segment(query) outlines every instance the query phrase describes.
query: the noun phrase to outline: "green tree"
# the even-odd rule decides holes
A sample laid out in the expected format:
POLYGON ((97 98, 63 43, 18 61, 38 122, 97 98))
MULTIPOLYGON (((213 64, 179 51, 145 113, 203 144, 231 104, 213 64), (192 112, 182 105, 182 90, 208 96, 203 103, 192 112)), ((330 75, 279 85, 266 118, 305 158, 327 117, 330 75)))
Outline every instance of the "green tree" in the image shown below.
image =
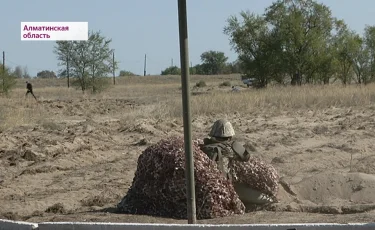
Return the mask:
POLYGON ((16 79, 16 77, 6 65, 4 69, 2 64, 0 64, 0 86, 1 92, 5 94, 6 95, 13 89, 17 82, 16 79))
POLYGON ((195 66, 191 67, 190 71, 192 74, 201 75, 205 75, 207 74, 203 64, 196 64, 195 66))
POLYGON ((202 67, 203 67, 204 74, 209 75, 215 75, 220 74, 224 71, 228 57, 226 57, 224 53, 219 51, 214 51, 210 50, 205 52, 201 54, 202 67))
POLYGON ((269 83, 271 75, 273 75, 275 69, 278 64, 276 59, 275 52, 280 52, 280 45, 277 45, 278 39, 273 36, 272 32, 268 27, 268 25, 264 18, 258 15, 253 14, 248 11, 242 11, 240 14, 242 20, 240 21, 237 16, 232 16, 227 20, 228 24, 224 29, 224 33, 230 37, 230 43, 235 51, 238 53, 238 58, 243 67, 244 77, 248 77, 255 78, 254 86, 259 87, 265 87, 269 83))
POLYGON ((88 41, 77 41, 61 42, 57 43, 57 47, 55 49, 58 59, 63 61, 69 59, 69 72, 71 76, 75 78, 74 85, 78 86, 84 92, 90 89, 94 93, 102 91, 108 86, 109 82, 106 78, 107 74, 112 73, 113 69, 117 70, 117 62, 113 63, 112 57, 114 50, 109 47, 113 39, 108 39, 103 36, 100 31, 98 32, 94 32, 90 31, 88 41))
POLYGON ((316 50, 316 54, 315 61, 312 65, 315 70, 313 75, 314 81, 314 83, 325 84, 329 84, 330 82, 331 77, 334 76, 337 71, 338 67, 336 53, 336 47, 333 41, 333 39, 330 39, 329 41, 316 50))
POLYGON ((353 42, 355 47, 353 54, 353 65, 354 71, 356 75, 356 82, 359 84, 366 84, 369 82, 370 78, 370 58, 369 54, 370 54, 369 50, 365 43, 364 39, 358 35, 356 35, 353 42))
POLYGON ((60 69, 58 72, 58 78, 62 78, 61 79, 68 77, 67 74, 67 70, 65 69, 60 69))
POLYGON ((228 74, 241 73, 241 62, 238 60, 236 60, 236 61, 228 63, 225 66, 225 68, 223 72, 224 74, 228 74))
POLYGON ((172 66, 165 69, 166 70, 161 71, 161 75, 180 75, 181 73, 181 69, 179 67, 175 66, 172 66))
POLYGON ((355 57, 358 56, 360 49, 360 39, 358 35, 354 32, 350 30, 344 22, 340 20, 341 21, 337 21, 337 33, 335 36, 335 43, 337 55, 338 65, 338 77, 344 85, 351 83, 354 73, 354 67, 355 57))
POLYGON ((375 81, 375 26, 370 26, 366 25, 365 30, 364 37, 364 41, 367 48, 367 51, 369 56, 368 65, 368 69, 369 81, 375 81))
POLYGON ((54 71, 44 70, 37 73, 37 75, 38 78, 57 78, 56 73, 55 75, 54 71))
POLYGON ((312 0, 277 0, 267 7, 263 15, 257 15, 248 11, 244 11, 240 12, 241 21, 237 16, 231 16, 228 20, 223 32, 230 37, 230 43, 238 55, 243 67, 244 77, 251 77, 256 79, 255 83, 260 87, 265 87, 269 82, 275 81, 282 84, 289 80, 292 85, 307 83, 323 82, 328 83, 330 76, 335 71, 335 57, 330 54, 323 48, 328 48, 334 51, 332 40, 332 31, 334 27, 334 23, 336 19, 332 16, 329 8, 312 0), (324 64, 324 68, 319 67, 324 64))
POLYGON ((123 70, 120 71, 120 76, 135 76, 137 75, 129 71, 123 70))
POLYGON ((72 65, 69 64, 72 62, 73 41, 57 41, 54 47, 54 54, 57 55, 58 63, 59 66, 64 68, 59 69, 59 77, 62 78, 68 77, 68 82, 70 82, 70 74, 67 72, 71 73, 72 71, 72 65))
POLYGON ((334 19, 329 8, 312 0, 278 0, 266 9, 265 20, 278 32, 274 35, 280 39, 283 47, 283 51, 282 58, 286 73, 291 77, 291 84, 301 84, 303 80, 307 83, 311 83, 316 70, 314 63, 319 59, 316 55, 321 47, 325 45, 330 38, 334 19))

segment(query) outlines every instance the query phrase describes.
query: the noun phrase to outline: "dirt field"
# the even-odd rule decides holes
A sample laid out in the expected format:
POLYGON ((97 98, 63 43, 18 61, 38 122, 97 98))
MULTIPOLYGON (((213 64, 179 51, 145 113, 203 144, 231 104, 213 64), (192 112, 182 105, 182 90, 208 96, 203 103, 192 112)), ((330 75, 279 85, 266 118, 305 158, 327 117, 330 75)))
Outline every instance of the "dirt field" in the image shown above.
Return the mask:
MULTIPOLYGON (((118 79, 116 86, 99 95, 83 95, 80 91, 65 88, 65 81, 58 80, 32 81, 39 104, 31 97, 24 99, 25 88, 22 80, 9 98, 0 98, 0 218, 34 222, 51 221, 149 222, 157 223, 186 223, 186 221, 144 216, 117 214, 114 208, 126 193, 132 181, 138 156, 149 145, 171 135, 183 135, 180 81, 179 77, 134 77, 118 79)), ((343 87, 339 86, 317 87, 312 86, 273 88, 259 91, 242 87, 239 93, 230 93, 231 87, 219 86, 225 81, 242 86, 238 76, 198 77, 192 76, 192 88, 193 138, 205 138, 213 122, 223 117, 228 118, 236 129, 236 138, 253 144, 257 150, 255 154, 276 167, 287 186, 280 188, 279 203, 262 210, 249 212, 244 215, 210 220, 202 220, 198 223, 273 223, 310 222, 373 222, 375 213, 375 85, 343 87), (202 88, 193 87, 200 79, 205 79, 207 86, 202 88)))

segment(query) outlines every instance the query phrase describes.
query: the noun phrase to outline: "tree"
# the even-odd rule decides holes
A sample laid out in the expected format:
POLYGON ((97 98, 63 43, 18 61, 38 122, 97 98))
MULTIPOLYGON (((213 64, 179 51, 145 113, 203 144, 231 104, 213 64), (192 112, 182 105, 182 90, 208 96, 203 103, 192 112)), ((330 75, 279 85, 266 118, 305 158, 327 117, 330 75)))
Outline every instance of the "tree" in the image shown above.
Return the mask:
POLYGON ((192 74, 201 75, 205 75, 207 74, 203 64, 198 64, 196 65, 192 67, 191 67, 190 71, 192 74))
POLYGON ((325 84, 329 84, 330 82, 331 77, 335 75, 338 70, 338 64, 336 50, 337 49, 332 38, 327 43, 323 45, 319 48, 317 48, 315 62, 313 63, 313 67, 315 71, 313 75, 314 81, 314 83, 325 84))
POLYGON ((14 76, 18 78, 22 78, 23 76, 23 71, 21 66, 16 66, 14 72, 14 76))
POLYGON ((283 62, 286 68, 286 72, 291 78, 291 84, 301 84, 303 80, 307 83, 311 83, 313 81, 312 77, 317 69, 314 63, 320 58, 316 55, 320 49, 320 47, 325 45, 330 38, 334 20, 328 7, 313 0, 278 0, 266 9, 265 18, 277 32, 275 36, 281 39, 283 50, 283 62))
POLYGON ((337 29, 338 31, 335 37, 335 43, 337 55, 338 65, 338 77, 344 85, 348 84, 351 82, 354 72, 355 62, 355 58, 358 57, 360 51, 361 45, 359 36, 354 32, 348 29, 347 25, 343 21, 339 20, 341 21, 337 21, 337 29))
POLYGON ((375 26, 368 26, 368 24, 365 28, 364 39, 365 44, 368 50, 369 59, 368 62, 368 69, 369 81, 375 81, 375 26))
POLYGON ((241 73, 241 62, 239 60, 229 63, 227 63, 225 67, 224 72, 226 74, 241 73))
POLYGON ((369 82, 370 78, 369 74, 370 74, 370 62, 369 50, 365 43, 363 38, 358 35, 355 35, 353 42, 354 48, 353 57, 353 65, 354 71, 356 75, 356 82, 359 84, 366 84, 369 82))
POLYGON ((89 31, 89 37, 87 41, 79 41, 57 42, 56 45, 55 50, 58 60, 69 60, 69 74, 76 79, 73 84, 79 87, 84 92, 91 89, 91 92, 95 93, 104 90, 109 83, 108 79, 105 78, 107 74, 112 73, 113 69, 117 70, 117 61, 113 62, 112 57, 114 50, 109 47, 113 39, 108 39, 103 36, 100 31, 97 32, 89 31))
MULTIPOLYGON (((328 7, 313 0, 276 0, 266 9, 263 15, 257 15, 246 11, 241 11, 239 17, 233 16, 227 19, 227 24, 224 28, 224 33, 229 36, 231 45, 238 55, 243 67, 244 77, 254 77, 259 87, 263 87, 272 81, 282 84, 288 81, 293 85, 320 83, 328 84, 332 76, 337 75, 340 62, 338 58, 337 45, 336 38, 333 33, 338 31, 339 20, 332 16, 331 10, 328 7)), ((350 45, 351 39, 343 41, 346 45, 351 46, 351 59, 356 55, 354 42, 350 45)))
POLYGON ((249 78, 255 78, 254 87, 265 87, 269 83, 271 75, 273 75, 273 71, 278 64, 274 54, 276 52, 280 49, 280 45, 277 45, 278 41, 277 37, 273 37, 272 33, 269 29, 266 20, 262 17, 249 12, 250 11, 242 11, 240 14, 242 20, 240 21, 237 16, 232 16, 227 20, 228 24, 224 29, 224 33, 230 36, 230 43, 239 56, 238 58, 243 67, 244 77, 249 78))
POLYGON ((60 69, 58 72, 58 78, 66 78, 67 76, 67 71, 65 68, 64 70, 60 69))
POLYGON ((10 70, 6 65, 3 71, 3 66, 4 65, 0 64, 0 88, 2 93, 7 94, 9 93, 12 88, 16 85, 17 81, 16 82, 16 77, 14 74, 13 72, 12 74, 10 70))
POLYGON ((135 76, 137 75, 132 72, 124 70, 121 70, 120 72, 120 76, 135 76))
POLYGON ((209 50, 201 54, 201 59, 203 68, 206 75, 214 75, 221 74, 224 70, 228 59, 223 52, 209 50))
POLYGON ((73 42, 71 41, 57 41, 53 51, 56 56, 57 54, 58 64, 58 65, 64 67, 64 68, 59 70, 60 76, 61 77, 67 77, 68 88, 70 85, 70 73, 72 69, 70 63, 71 63, 71 59, 73 48, 73 42))
POLYGON ((161 75, 181 75, 181 69, 179 67, 175 66, 172 66, 165 69, 166 70, 161 71, 161 75))
POLYGON ((27 66, 26 65, 23 69, 23 78, 27 79, 31 78, 30 74, 29 74, 27 66))
POLYGON ((56 74, 52 71, 46 70, 45 70, 38 72, 37 75, 38 78, 57 78, 56 74))

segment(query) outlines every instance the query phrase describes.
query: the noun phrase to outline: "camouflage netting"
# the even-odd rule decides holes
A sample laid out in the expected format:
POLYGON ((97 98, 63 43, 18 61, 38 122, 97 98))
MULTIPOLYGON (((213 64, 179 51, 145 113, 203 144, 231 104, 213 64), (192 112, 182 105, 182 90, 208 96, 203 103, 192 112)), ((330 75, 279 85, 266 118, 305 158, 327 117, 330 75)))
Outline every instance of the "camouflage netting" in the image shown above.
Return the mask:
POLYGON ((249 161, 243 162, 233 161, 231 165, 231 170, 232 168, 234 174, 233 178, 233 182, 243 183, 249 185, 253 189, 257 190, 269 196, 274 199, 276 199, 279 187, 278 184, 279 180, 279 176, 275 168, 270 164, 264 162, 257 158, 250 157, 249 161))
MULTIPOLYGON (((187 207, 185 177, 185 166, 184 143, 183 138, 179 137, 174 137, 160 142, 147 148, 139 157, 137 168, 132 185, 127 194, 118 205, 119 211, 126 213, 133 214, 154 215, 175 218, 187 219, 187 207)), ((243 214, 245 209, 244 205, 239 198, 232 185, 220 172, 217 168, 215 163, 208 158, 199 148, 196 140, 193 145, 195 170, 195 180, 197 215, 197 219, 205 219, 221 217, 237 214, 243 214)))

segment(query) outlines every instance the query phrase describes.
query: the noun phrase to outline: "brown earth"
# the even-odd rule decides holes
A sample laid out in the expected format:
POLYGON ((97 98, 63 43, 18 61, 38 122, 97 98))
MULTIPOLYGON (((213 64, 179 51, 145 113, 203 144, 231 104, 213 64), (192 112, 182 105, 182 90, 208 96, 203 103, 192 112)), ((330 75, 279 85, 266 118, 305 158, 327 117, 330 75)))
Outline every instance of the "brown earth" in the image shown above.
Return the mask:
MULTIPOLYGON (((25 125, 6 130, 0 133, 0 218, 37 222, 48 221, 146 222, 157 223, 186 223, 186 220, 181 220, 144 216, 117 214, 114 208, 124 195, 131 184, 137 164, 138 155, 148 146, 167 136, 183 134, 182 119, 125 119, 111 115, 110 111, 134 111, 143 106, 141 102, 122 99, 104 99, 41 100, 39 104, 32 105, 42 109, 45 114, 53 115, 54 119, 44 120, 34 125, 25 125)), ((234 216, 212 220, 203 220, 199 223, 280 223, 303 222, 370 222, 375 220, 375 107, 359 107, 339 108, 332 107, 317 111, 305 109, 284 111, 276 114, 266 114, 260 111, 244 115, 234 113, 227 116, 234 126, 237 139, 251 143, 256 149, 255 154, 276 167, 282 177, 282 184, 279 194, 280 203, 258 210, 253 210, 241 216, 234 216)), ((213 121, 220 117, 208 116, 198 116, 193 118, 193 138, 202 138, 206 136, 213 121)))

